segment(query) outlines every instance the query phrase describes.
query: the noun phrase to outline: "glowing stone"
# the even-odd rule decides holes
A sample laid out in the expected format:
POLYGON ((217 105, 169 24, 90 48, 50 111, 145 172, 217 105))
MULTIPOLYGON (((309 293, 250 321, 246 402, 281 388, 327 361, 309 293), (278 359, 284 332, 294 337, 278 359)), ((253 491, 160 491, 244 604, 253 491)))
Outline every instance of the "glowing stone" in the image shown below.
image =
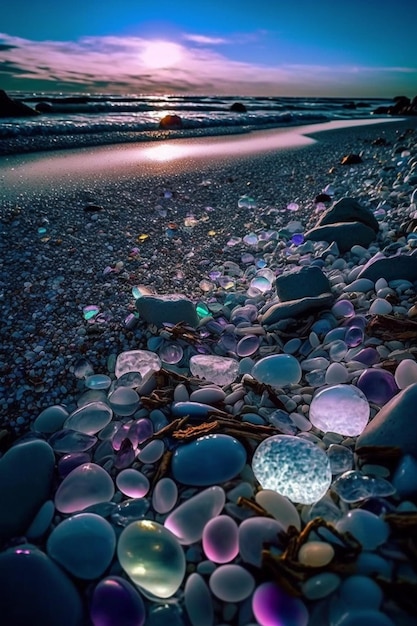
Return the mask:
POLYGON ((288 435, 275 435, 263 441, 255 451, 252 462, 252 468, 256 478, 263 488, 273 490, 288 498, 293 502, 305 504, 313 504, 322 498, 330 487, 332 475, 328 458, 323 450, 308 440, 288 435))
POLYGON ((220 386, 229 385, 237 378, 239 369, 239 363, 234 359, 219 356, 209 355, 195 355, 190 358, 189 365, 192 375, 205 379, 220 386))
POLYGON ((309 417, 312 424, 317 428, 325 432, 334 432, 346 436, 356 436, 361 434, 368 422, 370 414, 370 409, 368 401, 366 397, 362 391, 353 385, 340 384, 320 389, 313 398, 310 407, 309 417))
POLYGON ((250 284, 250 288, 253 289, 257 290, 262 293, 269 291, 272 287, 271 282, 264 276, 255 276, 252 280, 250 284))
POLYGON ((258 361, 253 368, 251 374, 258 382, 267 384, 276 387, 292 384, 296 384, 301 380, 302 371, 299 363, 297 359, 291 355, 287 354, 280 354, 278 355, 271 355, 263 358, 258 361))
POLYGON ((91 620, 94 626, 124 626, 143 626, 146 616, 145 605, 138 591, 126 580, 117 576, 111 576, 100 581, 95 588, 92 597, 90 611, 91 620))
POLYGON ((252 598, 252 608, 255 617, 260 626, 307 626, 309 619, 309 613, 303 602, 299 599, 289 595, 279 586, 272 582, 267 582, 260 585, 255 591, 252 598))
POLYGON ((116 378, 119 378, 123 375, 130 372, 139 372, 143 378, 161 369, 161 360, 155 353, 145 350, 133 350, 120 353, 116 359, 115 374, 116 378))
POLYGON ((234 559, 237 555, 239 550, 238 539, 238 527, 235 521, 230 517, 226 515, 219 515, 208 522, 205 527, 203 532, 202 541, 203 549, 208 559, 216 563, 226 563, 234 559))
POLYGON ((114 485, 112 480, 108 473, 99 465, 92 463, 85 463, 69 473, 58 488, 55 495, 55 505, 57 510, 62 513, 73 513, 84 509, 95 504, 110 501, 114 494, 114 485))
POLYGON ((133 582, 146 592, 158 598, 168 598, 175 594, 183 580, 186 567, 186 562, 183 550, 177 539, 168 529, 156 522, 148 520, 139 520, 128 525, 122 532, 119 538, 117 550, 118 559, 123 569, 133 582))

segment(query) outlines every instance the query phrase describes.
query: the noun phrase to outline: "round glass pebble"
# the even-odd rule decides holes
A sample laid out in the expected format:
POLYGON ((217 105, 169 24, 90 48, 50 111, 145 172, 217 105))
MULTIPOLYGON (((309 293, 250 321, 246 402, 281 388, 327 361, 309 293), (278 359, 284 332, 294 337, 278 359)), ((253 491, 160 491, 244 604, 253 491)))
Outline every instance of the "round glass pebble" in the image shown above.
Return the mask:
POLYGON ((245 335, 238 343, 236 349, 236 354, 240 357, 252 356, 258 350, 260 343, 260 338, 255 335, 245 335))
POLYGON ((159 355, 162 361, 163 362, 169 364, 176 364, 180 362, 183 356, 183 348, 177 343, 170 342, 163 344, 159 351, 159 355))
POLYGON ((356 436, 361 434, 368 422, 370 414, 370 409, 368 401, 366 397, 361 390, 352 385, 342 384, 338 384, 319 390, 313 398, 310 407, 309 417, 312 424, 317 428, 325 432, 333 432, 347 436, 356 436))
POLYGON ((114 485, 112 480, 108 473, 100 466, 94 463, 85 463, 69 473, 58 488, 55 495, 55 503, 56 509, 62 513, 73 513, 84 509, 97 503, 110 501, 114 494, 114 485))
POLYGON ((216 563, 227 563, 234 559, 237 555, 239 550, 238 539, 238 527, 236 523, 231 517, 224 515, 220 515, 209 521, 204 528, 202 539, 203 549, 208 559, 216 563))
POLYGON ((350 300, 340 300, 334 304, 331 309, 332 314, 338 319, 343 318, 347 318, 351 317, 354 313, 354 306, 350 300))
POLYGON ((64 428, 73 430, 91 435, 95 434, 106 426, 111 421, 113 413, 112 409, 106 404, 103 402, 98 401, 86 404, 69 415, 64 424, 64 428))
POLYGON ((253 368, 251 374, 258 382, 268 384, 274 387, 278 387, 293 384, 297 384, 300 380, 302 375, 302 371, 298 360, 293 356, 289 354, 280 354, 278 355, 271 355, 260 359, 253 368))
POLYGON ((110 406, 118 416, 130 416, 138 409, 140 402, 139 396, 135 390, 128 387, 117 387, 111 394, 108 399, 110 406))
POLYGON ((189 365, 192 375, 202 378, 221 386, 229 385, 231 383, 237 378, 239 369, 239 364, 237 360, 229 358, 211 355, 195 355, 190 358, 189 365))
POLYGON ((85 380, 85 386, 89 389, 108 389, 111 384, 111 379, 109 376, 102 374, 92 375, 88 376, 85 380))
POLYGON ((130 626, 143 626, 145 622, 146 616, 145 605, 138 591, 126 580, 117 576, 111 576, 100 581, 95 588, 92 595, 90 610, 90 615, 93 626, 130 626))
POLYGON ((252 607, 255 618, 260 626, 307 626, 309 621, 309 614, 307 608, 301 600, 293 596, 288 594, 279 586, 273 582, 265 582, 258 586, 253 595, 252 600, 252 607))
POLYGON ((125 495, 132 498, 139 498, 143 497, 148 493, 150 485, 148 478, 142 473, 134 469, 124 469, 116 476, 116 485, 121 492, 125 495))
POLYGON ((376 369, 370 368, 362 372, 357 382, 357 388, 361 390, 368 400, 368 401, 376 404, 382 406, 397 394, 399 390, 394 377, 391 373, 383 369, 376 369))
POLYGON ((331 474, 330 463, 324 451, 315 444, 305 439, 287 435, 275 435, 265 440, 256 448, 252 462, 252 469, 258 481, 264 489, 271 489, 287 497, 293 502, 305 504, 312 504, 323 498, 331 484, 331 474))

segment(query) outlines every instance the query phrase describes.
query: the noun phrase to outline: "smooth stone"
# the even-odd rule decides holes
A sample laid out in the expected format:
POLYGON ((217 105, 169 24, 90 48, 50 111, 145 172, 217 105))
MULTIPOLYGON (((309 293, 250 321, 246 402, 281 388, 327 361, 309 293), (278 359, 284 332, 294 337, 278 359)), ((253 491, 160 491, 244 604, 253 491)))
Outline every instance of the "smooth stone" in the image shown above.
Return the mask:
POLYGON ((220 514, 224 506, 226 499, 225 492, 221 487, 216 485, 203 490, 181 504, 169 514, 164 523, 165 527, 173 533, 181 544, 187 545, 199 541, 202 537, 205 525, 213 518, 220 514))
POLYGON ((302 315, 307 312, 310 312, 329 307, 334 302, 334 295, 330 292, 328 293, 324 293, 314 297, 303 297, 303 298, 290 301, 281 302, 273 305, 260 317, 261 324, 267 327, 277 323, 278 322, 293 317, 297 317, 302 315))
POLYGON ((121 566, 126 573, 139 588, 157 598, 164 599, 171 597, 177 592, 184 578, 186 566, 184 552, 175 535, 159 523, 145 519, 133 522, 126 527, 120 535, 117 547, 117 555, 121 566))
POLYGON ((384 405, 372 420, 368 424, 363 432, 358 438, 356 442, 356 449, 366 446, 381 446, 398 447, 405 454, 410 454, 417 458, 417 430, 415 426, 415 408, 417 405, 417 383, 413 383, 393 397, 388 403, 384 405))
POLYGON ((347 383, 349 378, 349 372, 345 366, 338 362, 335 362, 330 364, 326 371, 325 378, 325 383, 330 386, 334 385, 347 383))
POLYGON ((378 610, 382 604, 383 598, 383 592, 377 583, 368 576, 358 575, 351 575, 343 581, 339 589, 339 599, 345 604, 346 608, 355 607, 355 610, 362 609, 371 609, 378 610))
POLYGON ((327 454, 330 462, 332 474, 334 475, 343 473, 352 469, 354 461, 354 457, 352 451, 348 447, 338 444, 330 444, 327 450, 327 454))
POLYGON ((111 379, 109 376, 102 374, 94 374, 89 376, 85 380, 85 386, 89 389, 100 389, 98 390, 108 389, 111 385, 111 379))
POLYGON ((370 410, 368 400, 362 391, 353 385, 342 384, 338 384, 329 387, 325 387, 321 389, 314 395, 310 405, 309 417, 312 424, 317 428, 325 432, 332 432, 347 436, 355 436, 360 434, 364 429, 369 420, 370 410))
POLYGON ((142 463, 149 464, 155 463, 157 461, 161 458, 165 450, 165 446, 164 442, 160 439, 155 439, 144 446, 140 451, 137 456, 137 457, 142 463))
POLYGON ((116 478, 116 487, 125 495, 132 498, 138 498, 143 497, 148 493, 150 486, 149 479, 141 472, 135 469, 128 468, 121 471, 116 478))
POLYGON ((334 548, 328 543, 320 541, 308 541, 302 545, 298 553, 298 560, 301 564, 313 567, 323 567, 331 562, 335 553, 334 548))
POLYGON ((365 278, 357 279, 345 287, 344 286, 343 291, 348 293, 352 292, 356 292, 365 293, 374 289, 374 282, 365 278))
POLYGON ((353 536, 362 546, 363 550, 374 550, 385 542, 389 536, 389 528, 388 524, 376 515, 368 511, 361 509, 353 509, 336 523, 336 529, 340 532, 350 532, 353 536))
POLYGON ((251 374, 258 382, 267 384, 275 387, 279 387, 291 384, 296 384, 301 380, 302 372, 299 362, 294 356, 287 354, 269 355, 258 360, 252 369, 251 374))
POLYGON ((394 375, 395 381, 399 389, 404 389, 412 384, 417 382, 417 362, 411 359, 402 359, 398 364, 394 375))
POLYGON ((84 452, 78 452, 74 453, 70 453, 65 455, 60 458, 57 465, 59 476, 63 478, 68 475, 71 471, 82 464, 87 463, 91 461, 91 454, 84 452))
POLYGON ((70 579, 49 557, 34 546, 28 544, 24 544, 0 553, 0 613, 4 626, 25 626, 30 625, 51 626, 81 626, 83 617, 83 609, 80 596, 76 588, 70 579))
POLYGON ((117 388, 109 395, 108 400, 110 406, 116 415, 124 417, 133 415, 139 407, 140 403, 140 398, 137 392, 133 389, 121 386, 117 388))
POLYGON ((82 513, 66 519, 56 526, 48 538, 46 546, 47 554, 73 576, 85 580, 93 580, 104 574, 112 560, 116 545, 116 536, 113 528, 109 522, 100 516, 92 513, 82 513))
POLYGON ((0 460, 0 542, 23 534, 33 521, 40 508, 49 498, 54 473, 55 457, 51 446, 43 440, 32 440, 14 446, 7 451, 0 460))
POLYGON ((398 393, 399 389, 395 381, 395 377, 389 372, 387 370, 374 368, 369 368, 362 372, 358 379, 356 384, 358 389, 360 389, 369 401, 380 406, 385 404, 398 393))
POLYGON ((70 429, 63 429, 52 434, 52 435, 49 439, 49 443, 53 450, 59 453, 79 453, 88 451, 96 444, 97 440, 96 436, 83 433, 70 429))
POLYGON ((259 585, 255 591, 252 598, 252 609, 257 622, 261 626, 307 626, 309 621, 309 613, 305 605, 302 600, 286 593, 280 586, 273 582, 266 582, 259 585))
POLYGON ((214 610, 212 598, 210 591, 203 577, 199 574, 194 572, 187 579, 184 591, 184 602, 187 613, 192 626, 213 626, 214 614, 214 610))
POLYGON ((164 323, 177 324, 182 322, 195 328, 197 327, 199 322, 194 303, 183 294, 176 294, 156 295, 144 295, 136 300, 136 308, 140 315, 145 321, 158 327, 162 327, 164 323))
POLYGON ((210 434, 198 438, 192 442, 180 445, 174 452, 171 463, 171 467, 173 478, 182 484, 194 486, 207 486, 225 482, 237 476, 242 470, 246 462, 247 455, 244 446, 236 439, 226 434, 210 434))
POLYGON ((98 401, 87 404, 71 413, 66 420, 64 424, 64 428, 73 430, 90 435, 94 435, 105 427, 112 420, 113 412, 109 406, 103 402, 98 401))
POLYGON ((369 609, 360 609, 350 608, 349 612, 342 615, 335 626, 396 626, 394 622, 385 614, 375 610, 369 609))
POLYGON ((133 373, 139 373, 143 379, 151 376, 154 372, 158 372, 161 368, 162 364, 160 358, 153 352, 145 350, 133 350, 120 353, 119 354, 116 361, 115 370, 115 375, 117 380, 126 374, 133 373))
POLYGON ((207 386, 196 390, 191 393, 190 397, 190 401, 195 402, 199 402, 207 404, 215 404, 221 402, 225 399, 226 395, 221 387, 211 387, 207 386))
POLYGON ((382 478, 367 475, 360 471, 356 470, 347 470, 333 482, 332 489, 344 502, 353 503, 372 497, 383 497, 393 495, 395 490, 391 483, 382 478))
POLYGON ((294 502, 304 504, 312 504, 323 498, 331 484, 331 472, 329 460, 324 451, 315 444, 305 439, 288 435, 276 435, 266 439, 257 446, 252 461, 252 468, 256 478, 263 488, 274 490, 294 502))
POLYGON ((392 572, 392 567, 393 563, 372 552, 362 551, 359 555, 356 561, 356 574, 366 576, 371 576, 380 575, 386 578, 391 578, 392 572))
POLYGON ((380 356, 377 350, 371 347, 368 347, 361 350, 354 356, 354 360, 362 363, 366 365, 371 366, 379 362, 380 360, 380 356))
POLYGON ((248 563, 260 568, 262 564, 262 552, 266 543, 278 547, 282 544, 279 539, 279 535, 284 533, 285 529, 277 520, 270 518, 257 516, 243 520, 239 526, 239 550, 240 556, 243 562, 248 563))
POLYGON ((110 576, 100 581, 96 586, 92 595, 90 609, 90 617, 94 626, 131 626, 144 626, 146 618, 146 609, 142 598, 138 590, 126 580, 118 576, 110 576))
POLYGON ((231 384, 237 377, 239 373, 239 362, 234 359, 220 356, 210 355, 195 355, 190 358, 189 364, 190 370, 192 375, 209 381, 210 382, 220 386, 225 386, 231 384))
POLYGON ((238 527, 235 521, 230 517, 226 515, 220 515, 210 520, 205 526, 202 537, 202 546, 207 558, 216 563, 228 563, 236 557, 239 551, 238 536, 238 527))
POLYGON ((287 531, 290 526, 294 526, 297 530, 301 530, 301 522, 299 513, 293 503, 288 499, 275 491, 268 489, 261 489, 255 494, 255 502, 261 506, 281 524, 283 528, 287 531))
POLYGON ((94 463, 86 463, 74 469, 74 470, 67 475, 57 489, 55 496, 55 505, 58 511, 62 513, 71 514, 82 510, 90 506, 103 502, 107 502, 111 500, 114 494, 114 485, 112 480, 108 473, 100 466, 94 463))
MULTIPOLYGON (((325 241, 329 243, 335 242, 340 252, 344 253, 349 251, 353 245, 357 244, 367 248, 376 238, 375 230, 357 221, 355 222, 343 222, 315 227, 305 233, 305 239, 315 241, 325 241)), ((371 277, 365 276, 368 278, 372 279, 371 277)))
POLYGON ((320 215, 317 225, 333 224, 339 222, 352 222, 357 221, 367 225, 377 233, 379 230, 379 224, 372 211, 361 205, 356 199, 349 197, 343 197, 320 215))
POLYGON ((316 600, 324 598, 328 596, 338 588, 341 582, 340 576, 331 572, 324 572, 311 577, 307 581, 302 584, 302 593, 304 597, 310 600, 316 600))
POLYGON ((164 477, 157 482, 153 490, 152 497, 152 505, 155 511, 161 514, 165 514, 172 510, 176 503, 178 498, 178 489, 175 481, 168 477, 164 477))
POLYGON ((44 536, 47 532, 55 514, 55 508, 54 504, 52 500, 47 500, 40 508, 28 529, 26 530, 25 535, 29 541, 38 540, 44 536))
POLYGON ((252 574, 240 565, 230 564, 219 566, 211 575, 209 579, 209 586, 213 594, 218 598, 224 602, 240 602, 250 596, 255 588, 255 581, 252 574))
POLYGON ((417 491, 417 459, 411 455, 407 454, 400 459, 391 481, 399 496, 403 497, 413 496, 417 491))
POLYGON ((312 266, 304 266, 288 272, 286 272, 277 277, 276 282, 276 288, 277 294, 281 302, 291 301, 308 297, 316 297, 322 294, 331 292, 331 286, 329 281, 322 271, 318 267, 312 266))
POLYGON ((372 303, 367 312, 371 315, 386 315, 391 313, 393 309, 391 304, 386 300, 382 298, 377 297, 372 303))
POLYGON ((43 433, 48 434, 56 432, 62 428, 65 421, 69 415, 68 411, 62 405, 53 405, 43 410, 38 416, 33 423, 33 430, 43 433))
POLYGON ((393 257, 379 258, 375 260, 371 259, 364 267, 360 273, 358 278, 367 278, 375 282, 380 278, 384 278, 388 282, 401 279, 408 280, 413 283, 417 280, 417 256, 413 255, 409 255, 400 254, 393 257))
POLYGON ((201 417, 206 417, 210 413, 216 413, 216 408, 209 404, 193 401, 185 401, 183 402, 174 402, 171 406, 172 415, 182 417, 182 416, 201 417))

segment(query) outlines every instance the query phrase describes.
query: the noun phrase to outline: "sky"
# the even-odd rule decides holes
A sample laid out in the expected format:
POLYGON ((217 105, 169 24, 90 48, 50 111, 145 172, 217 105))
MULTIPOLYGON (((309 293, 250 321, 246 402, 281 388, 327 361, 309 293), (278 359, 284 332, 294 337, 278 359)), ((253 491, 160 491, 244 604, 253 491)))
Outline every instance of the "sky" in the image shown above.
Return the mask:
POLYGON ((390 99, 401 94, 413 98, 417 93, 417 0, 76 0, 13 0, 0 6, 0 88, 7 90, 102 93, 212 95, 381 97, 390 99))

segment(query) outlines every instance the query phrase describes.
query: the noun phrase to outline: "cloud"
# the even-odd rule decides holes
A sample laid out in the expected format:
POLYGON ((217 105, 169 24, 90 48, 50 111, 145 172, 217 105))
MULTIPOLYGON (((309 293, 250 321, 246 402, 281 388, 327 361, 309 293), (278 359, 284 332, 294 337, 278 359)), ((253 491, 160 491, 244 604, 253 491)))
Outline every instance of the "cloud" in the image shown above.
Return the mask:
POLYGON ((219 45, 232 43, 230 39, 216 37, 212 37, 203 35, 193 34, 184 34, 182 37, 184 40, 203 45, 219 45))
POLYGON ((117 92, 156 93, 179 93, 241 95, 341 95, 351 96, 362 93, 370 95, 373 84, 382 84, 387 76, 390 80, 388 94, 404 88, 406 82, 417 69, 410 67, 368 67, 286 64, 275 66, 234 60, 208 46, 220 44, 218 39, 195 34, 187 35, 189 44, 166 42, 175 47, 176 54, 159 59, 152 54, 152 64, 149 60, 149 48, 155 45, 155 41, 137 37, 85 37, 75 41, 36 41, 0 34, 0 62, 3 78, 9 76, 11 84, 16 85, 18 80, 21 89, 38 89, 37 84, 42 85, 42 89, 61 90, 69 87, 81 91, 101 91, 106 84, 108 90, 117 92))

